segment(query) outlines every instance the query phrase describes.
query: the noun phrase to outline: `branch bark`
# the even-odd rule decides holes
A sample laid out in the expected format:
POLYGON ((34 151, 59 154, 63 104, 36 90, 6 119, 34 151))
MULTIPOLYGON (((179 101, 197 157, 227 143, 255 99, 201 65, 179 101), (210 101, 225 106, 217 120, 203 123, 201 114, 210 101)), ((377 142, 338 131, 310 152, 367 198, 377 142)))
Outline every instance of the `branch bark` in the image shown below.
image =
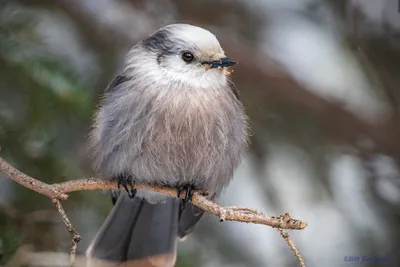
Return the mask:
MULTIPOLYGON (((5 173, 14 181, 38 193, 46 196, 50 198, 59 212, 64 223, 72 238, 72 246, 70 256, 70 266, 74 266, 77 243, 82 239, 79 234, 73 227, 64 211, 60 201, 69 199, 67 193, 78 191, 113 189, 118 188, 116 183, 113 179, 99 178, 90 178, 75 180, 54 184, 48 184, 38 180, 23 173, 12 166, 6 161, 0 157, 0 171, 5 173)), ((225 207, 206 198, 206 192, 200 191, 196 191, 193 196, 191 203, 203 210, 216 216, 222 221, 234 221, 266 225, 274 228, 278 228, 285 240, 288 244, 299 262, 300 266, 305 266, 300 254, 286 232, 281 232, 285 229, 299 230, 303 229, 307 226, 307 222, 294 219, 287 213, 281 216, 267 216, 256 210, 244 207, 233 206, 231 207, 225 207)), ((137 184, 134 189, 152 191, 157 192, 176 197, 176 189, 173 188, 137 184)), ((184 198, 185 193, 181 192, 180 198, 184 198)))

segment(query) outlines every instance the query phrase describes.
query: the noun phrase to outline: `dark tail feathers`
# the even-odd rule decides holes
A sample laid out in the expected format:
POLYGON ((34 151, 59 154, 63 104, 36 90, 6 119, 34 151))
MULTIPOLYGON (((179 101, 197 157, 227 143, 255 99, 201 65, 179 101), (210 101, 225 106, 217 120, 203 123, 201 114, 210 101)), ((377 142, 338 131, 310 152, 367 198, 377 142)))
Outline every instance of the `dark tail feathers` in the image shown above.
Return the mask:
POLYGON ((179 209, 180 200, 176 198, 169 198, 162 202, 155 204, 151 204, 144 199, 139 197, 131 199, 125 194, 121 194, 111 212, 93 241, 87 251, 88 262, 87 267, 99 266, 100 262, 114 263, 117 264, 123 262, 128 264, 125 266, 145 267, 149 266, 159 267, 174 266, 176 255, 176 239, 178 235, 179 209))
POLYGON ((104 223, 89 247, 86 254, 88 259, 87 267, 114 266, 124 262, 126 267, 171 267, 175 265, 176 257, 176 245, 177 237, 182 238, 186 236, 193 228, 203 214, 202 210, 189 203, 186 204, 184 209, 179 215, 180 204, 181 200, 177 198, 168 198, 164 201, 154 204, 150 203, 138 195, 131 200, 125 193, 121 193, 115 205, 104 223))

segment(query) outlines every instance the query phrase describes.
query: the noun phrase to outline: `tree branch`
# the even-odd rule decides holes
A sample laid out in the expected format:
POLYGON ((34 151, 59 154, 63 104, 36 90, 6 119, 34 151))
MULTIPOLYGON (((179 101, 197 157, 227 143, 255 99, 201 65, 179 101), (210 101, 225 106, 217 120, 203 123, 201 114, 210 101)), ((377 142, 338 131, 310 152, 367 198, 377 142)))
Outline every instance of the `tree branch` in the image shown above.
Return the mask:
MULTIPOLYGON (((77 244, 81 239, 80 235, 76 232, 65 213, 60 201, 69 199, 67 193, 78 191, 82 191, 108 189, 116 189, 117 185, 115 181, 111 179, 99 178, 91 178, 75 180, 50 185, 27 175, 21 172, 0 157, 0 171, 5 173, 14 181, 38 193, 49 197, 55 205, 72 238, 72 245, 70 257, 70 266, 74 266, 74 262, 77 244)), ((256 210, 244 207, 236 207, 238 206, 226 207, 222 206, 206 198, 206 192, 200 191, 195 191, 191 202, 197 207, 218 217, 221 222, 226 220, 266 225, 280 229, 281 233, 293 252, 302 267, 305 266, 301 256, 286 232, 282 232, 285 229, 299 230, 303 229, 307 226, 306 222, 300 220, 294 219, 287 213, 282 216, 267 216, 256 210)), ((176 189, 165 187, 145 185, 135 185, 135 189, 151 191, 157 192, 176 197, 176 189)), ((184 198, 184 192, 181 193, 180 198, 184 198)))
POLYGON ((47 196, 52 199, 57 199, 64 200, 68 199, 68 195, 61 193, 56 191, 55 188, 50 185, 40 181, 21 172, 9 164, 4 159, 0 158, 0 171, 6 174, 14 181, 20 184, 25 187, 30 189, 40 194, 47 196))

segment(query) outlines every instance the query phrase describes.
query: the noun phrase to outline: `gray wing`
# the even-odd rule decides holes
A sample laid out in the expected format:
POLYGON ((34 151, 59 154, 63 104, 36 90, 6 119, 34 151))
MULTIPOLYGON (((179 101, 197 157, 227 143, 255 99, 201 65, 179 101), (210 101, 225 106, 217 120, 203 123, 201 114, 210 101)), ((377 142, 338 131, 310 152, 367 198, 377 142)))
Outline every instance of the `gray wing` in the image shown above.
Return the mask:
POLYGON ((105 92, 108 92, 113 90, 121 84, 125 82, 130 80, 131 78, 127 76, 123 75, 117 75, 110 84, 106 87, 105 92))

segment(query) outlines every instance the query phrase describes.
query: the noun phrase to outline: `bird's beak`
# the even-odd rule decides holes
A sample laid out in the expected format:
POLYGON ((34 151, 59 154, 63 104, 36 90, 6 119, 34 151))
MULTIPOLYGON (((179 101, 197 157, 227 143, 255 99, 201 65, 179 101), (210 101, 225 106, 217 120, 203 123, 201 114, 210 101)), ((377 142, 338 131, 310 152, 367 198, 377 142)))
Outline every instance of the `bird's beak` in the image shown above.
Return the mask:
POLYGON ((225 57, 218 60, 209 61, 205 61, 201 62, 201 64, 205 64, 209 65, 209 68, 219 68, 230 67, 238 63, 236 61, 226 57, 225 57))

